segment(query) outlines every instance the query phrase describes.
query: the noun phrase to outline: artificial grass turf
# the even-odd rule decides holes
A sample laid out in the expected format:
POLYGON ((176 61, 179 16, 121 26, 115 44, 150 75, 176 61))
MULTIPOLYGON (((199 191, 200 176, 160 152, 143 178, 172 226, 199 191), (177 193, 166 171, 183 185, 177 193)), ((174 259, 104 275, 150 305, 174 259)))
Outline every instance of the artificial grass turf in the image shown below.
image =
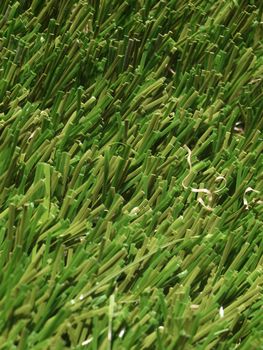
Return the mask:
POLYGON ((263 245, 262 218, 262 148, 263 105, 262 94, 263 55, 262 41, 263 1, 229 1, 181 0, 102 1, 58 0, 6 1, 0 2, 0 61, 0 281, 0 349, 117 349, 263 349, 262 286, 263 245))

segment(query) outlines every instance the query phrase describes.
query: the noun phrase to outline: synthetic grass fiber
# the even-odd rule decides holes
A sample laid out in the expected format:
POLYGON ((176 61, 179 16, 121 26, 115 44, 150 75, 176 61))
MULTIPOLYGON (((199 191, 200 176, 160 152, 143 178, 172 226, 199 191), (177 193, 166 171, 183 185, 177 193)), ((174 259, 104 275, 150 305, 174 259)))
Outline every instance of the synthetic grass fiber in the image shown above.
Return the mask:
POLYGON ((263 224, 263 141, 263 1, 259 0, 31 0, 1 0, 0 8, 0 350, 46 350, 50 349, 133 350, 156 349, 160 350, 263 349, 263 224))

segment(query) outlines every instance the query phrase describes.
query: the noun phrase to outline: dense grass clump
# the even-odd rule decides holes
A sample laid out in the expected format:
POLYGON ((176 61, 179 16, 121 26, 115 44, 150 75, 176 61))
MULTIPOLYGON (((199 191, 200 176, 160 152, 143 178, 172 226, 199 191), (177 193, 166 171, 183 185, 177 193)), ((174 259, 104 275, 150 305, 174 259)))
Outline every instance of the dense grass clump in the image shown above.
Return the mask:
POLYGON ((0 350, 99 349, 104 350, 157 349, 164 350, 235 349, 254 350, 263 349, 262 289, 263 285, 263 203, 262 199, 263 177, 263 83, 263 2, 256 0, 175 0, 36 0, 28 1, 2 0, 0 4, 0 319, 0 350))

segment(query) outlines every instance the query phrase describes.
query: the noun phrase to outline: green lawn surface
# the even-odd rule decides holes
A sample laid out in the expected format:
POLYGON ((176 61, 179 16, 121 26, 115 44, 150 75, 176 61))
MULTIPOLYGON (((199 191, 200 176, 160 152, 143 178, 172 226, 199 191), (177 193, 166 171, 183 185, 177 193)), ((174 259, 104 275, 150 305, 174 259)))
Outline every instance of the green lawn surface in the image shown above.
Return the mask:
POLYGON ((263 350, 263 197, 263 0, 26 0, 1 0, 0 5, 0 350, 55 350, 59 349, 124 350, 232 350, 263 350))

